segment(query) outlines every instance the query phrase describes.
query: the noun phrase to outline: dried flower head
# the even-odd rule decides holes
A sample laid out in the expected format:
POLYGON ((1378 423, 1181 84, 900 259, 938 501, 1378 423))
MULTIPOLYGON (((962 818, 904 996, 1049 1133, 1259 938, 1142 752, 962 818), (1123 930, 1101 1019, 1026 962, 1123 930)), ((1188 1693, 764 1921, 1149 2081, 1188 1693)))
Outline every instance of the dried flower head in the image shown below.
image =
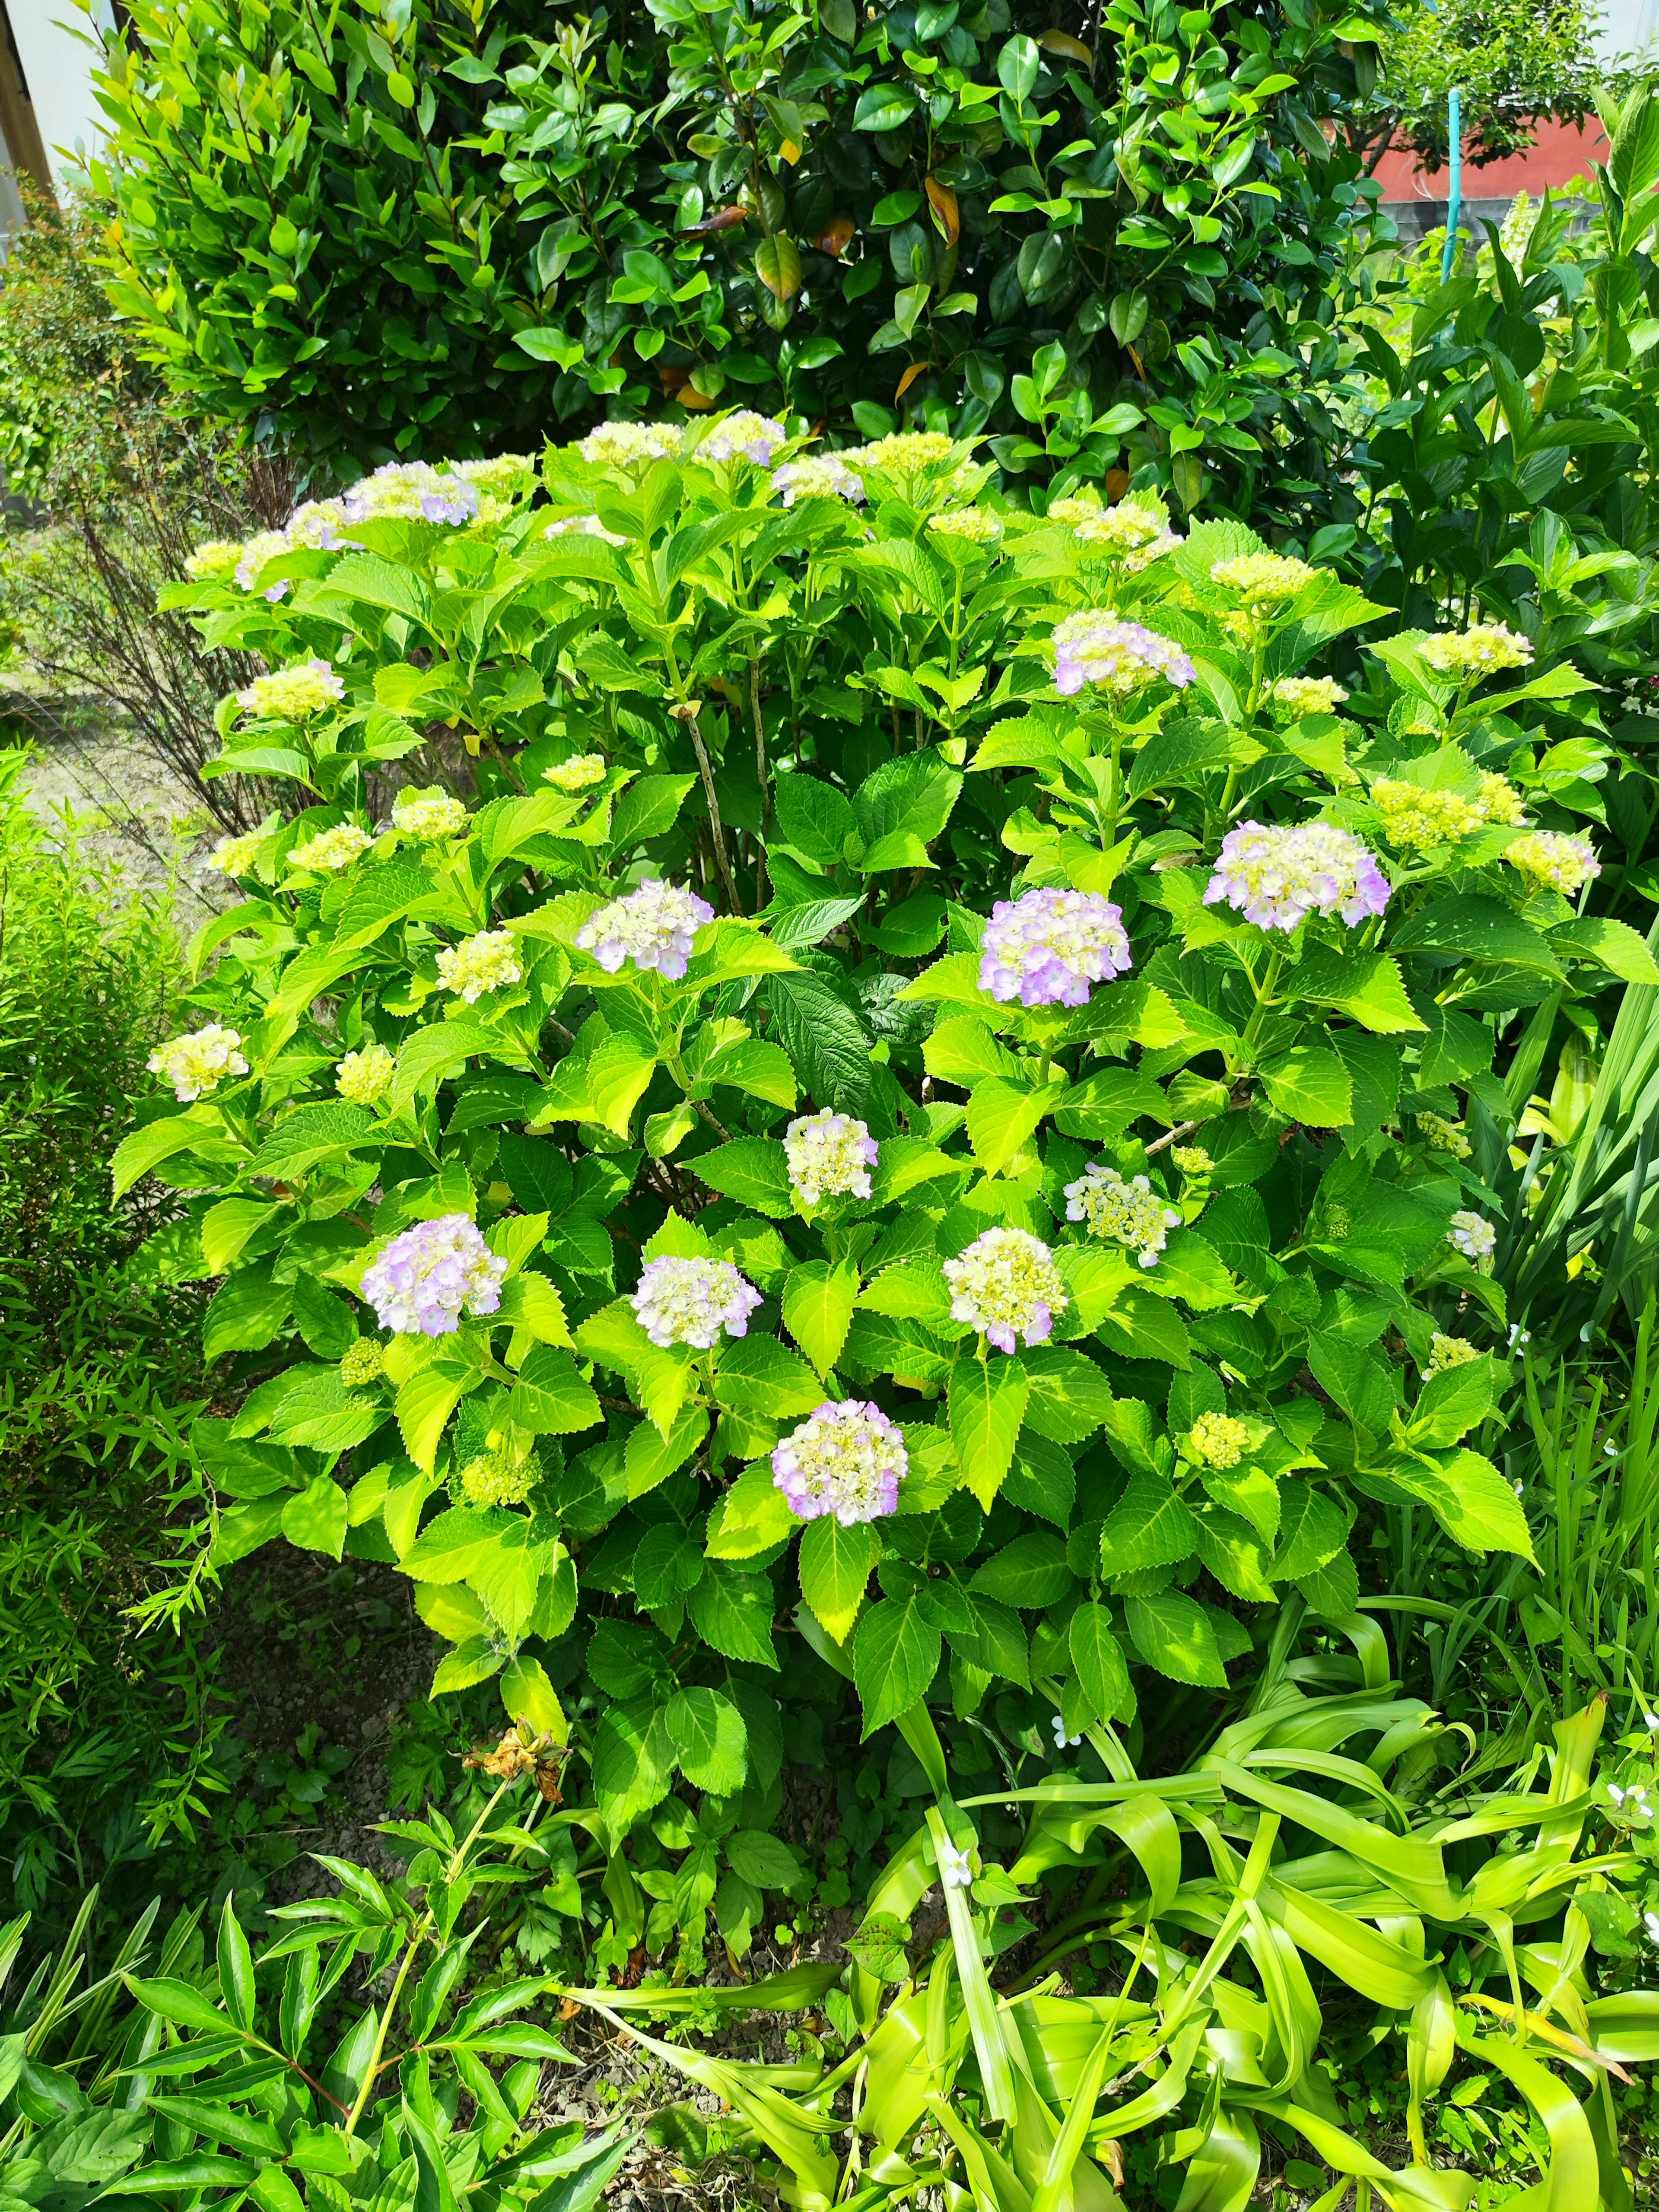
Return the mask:
POLYGON ((1087 1223, 1090 1236, 1105 1241, 1113 1241, 1134 1252, 1141 1268, 1155 1267, 1167 1244, 1169 1230, 1182 1225, 1182 1214, 1166 1202, 1144 1174, 1127 1181, 1115 1167, 1090 1162, 1082 1178, 1065 1187, 1067 1220, 1087 1223))
POLYGON ((1061 696, 1073 696, 1089 684, 1117 699, 1127 699, 1160 678, 1179 690, 1193 682, 1195 672, 1191 659, 1176 644, 1138 623, 1124 621, 1106 610, 1084 610, 1066 617, 1055 625, 1052 638, 1056 657, 1055 689, 1061 696))
POLYGON ((161 1043, 148 1058, 147 1069, 173 1083, 177 1100, 187 1103, 213 1091, 223 1079, 248 1073, 248 1063, 239 1050, 242 1041, 237 1030, 213 1023, 198 1030, 161 1043))
POLYGON ((422 842, 440 842, 459 836, 466 831, 469 816, 462 800, 437 787, 409 787, 400 792, 394 801, 392 817, 394 828, 404 835, 422 842))
POLYGON ((289 867, 318 872, 337 872, 350 865, 375 842, 370 834, 354 823, 343 822, 325 830, 304 844, 292 848, 288 855, 289 867))
POLYGON ((421 521, 458 526, 471 522, 478 512, 478 494, 471 483, 448 468, 441 470, 424 461, 389 462, 349 487, 343 500, 343 516, 349 524, 380 520, 421 521))
POLYGON ((1472 1157, 1472 1146, 1462 1126, 1431 1112, 1419 1112, 1416 1116, 1419 1127, 1429 1149, 1462 1160, 1472 1157))
POLYGON ((901 1430, 872 1403, 850 1400, 822 1404, 772 1451, 774 1481, 799 1519, 810 1520, 831 1514, 845 1528, 896 1511, 899 1486, 908 1469, 908 1455, 901 1430))
POLYGON ((345 1101, 371 1108, 377 1106, 391 1091, 395 1073, 395 1057, 390 1049, 382 1043, 374 1042, 344 1054, 337 1066, 337 1091, 345 1101))
POLYGON ((828 1197, 851 1195, 867 1200, 872 1193, 870 1170, 878 1163, 878 1147, 864 1121, 827 1111, 792 1120, 783 1139, 791 1185, 805 1206, 815 1207, 828 1197))
POLYGON ((837 453, 803 456, 773 471, 771 483, 781 494, 786 508, 802 498, 835 498, 861 504, 866 496, 862 480, 837 453))
POLYGON ((737 1338, 746 1335, 749 1315, 762 1303, 761 1295, 730 1261, 706 1257, 664 1255, 647 1261, 629 1303, 651 1342, 665 1350, 679 1344, 705 1352, 713 1348, 723 1334, 737 1338))
POLYGON ((714 919, 713 907, 685 889, 660 880, 647 879, 635 890, 604 906, 583 925, 575 939, 579 948, 591 951, 607 973, 615 973, 629 959, 641 971, 654 969, 671 981, 684 977, 697 932, 714 919))
POLYGON ((1602 869, 1589 840, 1583 836, 1542 830, 1531 832, 1510 844, 1504 857, 1519 872, 1529 893, 1552 890, 1571 898, 1588 882, 1598 878, 1602 869))
POLYGON ((1456 1250, 1482 1267, 1492 1260, 1497 1240, 1495 1226, 1471 1210, 1459 1210, 1451 1215, 1445 1241, 1456 1250))
POLYGON ((1372 854, 1346 830, 1320 822, 1275 828, 1250 820, 1229 833, 1223 842, 1203 903, 1225 902, 1256 926, 1291 933, 1312 913, 1337 914, 1350 928, 1384 910, 1390 890, 1372 854))
POLYGON ((544 539, 551 540, 567 535, 586 535, 614 546, 622 546, 629 541, 623 536, 611 532, 602 525, 595 514, 583 514, 566 516, 547 524, 542 533, 544 539))
POLYGON ((549 1733, 536 1730, 527 1720, 523 1720, 507 1731, 495 1747, 476 1747, 462 1759, 463 1768, 477 1771, 498 1782, 511 1783, 528 1778, 533 1778, 538 1793, 548 1804, 557 1807, 562 1802, 559 1784, 562 1760, 569 1754, 549 1733))
POLYGON ((437 978, 441 988, 457 994, 470 1006, 483 994, 518 983, 523 979, 517 939, 511 931, 482 931, 453 946, 442 949, 437 956, 437 978))
POLYGON ((1284 710, 1284 718, 1292 720, 1311 715, 1334 714, 1338 705, 1346 701, 1350 694, 1332 678, 1305 677, 1291 677, 1278 679, 1270 688, 1269 697, 1275 708, 1284 710))
POLYGON ((362 1277, 362 1295, 374 1307, 381 1329, 436 1338, 457 1330, 463 1311, 476 1316, 486 1316, 497 1311, 507 1261, 490 1251, 473 1222, 464 1213, 455 1213, 418 1224, 394 1237, 362 1277))
POLYGON ((608 772, 608 764, 604 756, 593 752, 571 757, 544 771, 544 779, 566 795, 574 795, 604 781, 608 772))
POLYGON ((982 942, 978 985, 1001 1003, 1018 999, 1028 1008, 1045 1005, 1082 1006, 1087 1002, 1091 985, 1127 972, 1133 964, 1120 908, 1101 894, 1050 887, 1027 891, 1017 900, 996 902, 982 942))
POLYGON ((342 1382, 347 1389, 364 1388, 380 1382, 384 1375, 384 1358, 381 1346, 372 1338, 359 1337, 351 1343, 339 1362, 339 1372, 342 1382))
POLYGON ((1195 1418, 1189 1433, 1190 1457, 1196 1465, 1219 1471, 1238 1465, 1249 1448, 1250 1434, 1246 1423, 1224 1413, 1204 1413, 1195 1418))
POLYGON ((1243 554, 1215 562, 1210 571, 1212 580, 1237 593, 1250 612, 1261 613, 1289 604, 1316 579, 1317 570, 1300 559, 1265 551, 1243 554))
POLYGON ((526 1504, 542 1476, 542 1464, 535 1452, 516 1456, 504 1450, 488 1450, 470 1461, 459 1472, 457 1480, 465 1502, 481 1508, 510 1506, 526 1504))
POLYGON ((1470 1340, 1434 1331, 1431 1335, 1430 1357, 1423 1370, 1425 1377, 1474 1362, 1482 1355, 1470 1340))
POLYGON ((1047 1341, 1054 1319, 1066 1310, 1070 1300, 1048 1246, 1030 1233, 1016 1228, 997 1227, 986 1231, 957 1257, 945 1261, 944 1272, 952 1292, 951 1316, 982 1333, 989 1343, 1006 1354, 1015 1352, 1022 1337, 1028 1346, 1047 1341))
POLYGON ((629 471, 647 467, 659 459, 678 458, 683 447, 683 433, 670 423, 614 421, 600 424, 578 444, 576 450, 588 463, 629 471))
POLYGON ((1465 684, 1481 676, 1529 665, 1534 651, 1530 641, 1501 623, 1480 623, 1460 633, 1443 634, 1423 639, 1418 649, 1425 663, 1437 674, 1465 684))
POLYGON ((714 425, 696 447, 696 459, 720 464, 742 459, 761 467, 769 466, 777 449, 787 440, 783 423, 747 409, 735 410, 714 425))

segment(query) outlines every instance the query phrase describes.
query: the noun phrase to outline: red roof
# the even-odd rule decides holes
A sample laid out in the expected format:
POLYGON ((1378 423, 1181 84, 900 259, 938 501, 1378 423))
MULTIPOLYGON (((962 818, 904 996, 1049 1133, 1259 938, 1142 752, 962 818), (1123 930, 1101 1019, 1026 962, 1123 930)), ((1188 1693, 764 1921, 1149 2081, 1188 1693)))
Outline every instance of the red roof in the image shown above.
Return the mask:
MULTIPOLYGON (((1581 128, 1553 120, 1537 125, 1536 142, 1530 150, 1477 167, 1465 161, 1462 187, 1466 198, 1507 198, 1523 190, 1536 198, 1546 186, 1558 187, 1587 173, 1592 164, 1605 161, 1608 143, 1599 124, 1592 119, 1581 128)), ((1391 150, 1383 156, 1375 173, 1382 184, 1384 203, 1416 198, 1445 201, 1449 192, 1449 167, 1444 165, 1432 174, 1419 172, 1410 152, 1391 150)))

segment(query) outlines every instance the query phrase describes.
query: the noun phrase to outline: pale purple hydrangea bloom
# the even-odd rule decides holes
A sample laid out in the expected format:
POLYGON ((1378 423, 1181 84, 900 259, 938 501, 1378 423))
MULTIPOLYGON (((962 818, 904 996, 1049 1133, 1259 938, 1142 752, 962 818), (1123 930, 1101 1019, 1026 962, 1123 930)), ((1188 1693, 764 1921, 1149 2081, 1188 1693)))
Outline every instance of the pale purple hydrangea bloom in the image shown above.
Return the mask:
POLYGON ((807 1521, 831 1514, 845 1528, 896 1511, 899 1484, 908 1470, 908 1454, 900 1429, 872 1403, 850 1400, 824 1402, 772 1451, 774 1480, 798 1518, 807 1521))
POLYGON ((1203 903, 1225 902, 1255 925, 1291 933, 1310 913, 1337 914, 1350 928, 1385 910, 1390 888, 1373 854, 1348 831, 1322 821, 1273 828, 1250 820, 1231 831, 1223 842, 1203 903))
POLYGON ((1446 1242, 1461 1254, 1480 1266, 1490 1261, 1495 1251, 1497 1238, 1495 1225, 1472 1210, 1464 1209, 1453 1212, 1446 1236, 1446 1242))
POLYGON ((478 514, 478 491, 462 477, 443 472, 425 462, 390 462, 350 486, 341 502, 346 522, 355 523, 378 519, 415 520, 459 526, 471 522, 478 514))
POLYGON ((866 494, 862 480, 836 453, 827 453, 804 456, 772 471, 772 486, 781 494, 785 508, 801 498, 839 498, 853 503, 864 503, 866 494))
POLYGON ((1179 690, 1193 682, 1196 672, 1189 657, 1178 645, 1138 623, 1124 621, 1108 611, 1083 610, 1057 623, 1052 636, 1056 655, 1055 688, 1062 696, 1073 696, 1090 683, 1124 697, 1160 677, 1179 690))
POLYGON ((778 448, 787 441, 787 432, 782 423, 751 410, 738 410, 714 426, 696 448, 696 459, 721 463, 741 458, 758 466, 768 466, 778 448))
POLYGON ((1048 1245, 1020 1228, 994 1227, 985 1231, 957 1257, 945 1261, 943 1271, 952 1294, 951 1318, 969 1323, 1000 1352, 1012 1354, 1023 1337, 1028 1347, 1048 1340, 1054 1318, 1066 1310, 1070 1299, 1048 1245))
POLYGON ((374 1305, 380 1327, 394 1332, 435 1337, 456 1331, 463 1310, 477 1317, 497 1311, 507 1261, 490 1252, 477 1226, 465 1214, 458 1213, 421 1223, 395 1237, 362 1278, 362 1295, 374 1305))
POLYGON ((1133 962, 1120 907, 1100 894, 1045 887, 995 904, 983 941, 978 986, 1000 1001, 1020 1000, 1027 1008, 1054 1004, 1078 1007, 1088 1002, 1091 985, 1129 971, 1133 962))
POLYGON ((762 1303, 761 1294, 730 1261, 705 1257, 663 1255, 646 1262, 630 1302, 641 1327, 653 1343, 665 1350, 681 1344, 703 1352, 713 1348, 724 1333, 735 1338, 746 1335, 749 1315, 762 1303))
POLYGON ((682 887, 648 878, 632 893, 612 901, 597 911, 580 930, 575 942, 580 949, 592 951, 603 969, 614 974, 628 958, 641 970, 654 969, 670 981, 684 977, 697 931, 714 920, 714 908, 682 887))

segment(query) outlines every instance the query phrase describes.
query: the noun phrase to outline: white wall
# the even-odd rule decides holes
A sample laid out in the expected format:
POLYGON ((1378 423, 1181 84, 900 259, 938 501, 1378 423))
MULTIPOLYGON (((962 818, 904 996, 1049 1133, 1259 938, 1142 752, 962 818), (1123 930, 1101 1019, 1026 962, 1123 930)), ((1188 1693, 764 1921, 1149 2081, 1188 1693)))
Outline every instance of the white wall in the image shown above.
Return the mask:
POLYGON ((7 0, 7 11, 42 139, 55 177, 77 166, 77 147, 82 158, 94 153, 101 137, 100 118, 91 88, 94 22, 106 27, 112 21, 107 0, 94 0, 90 16, 71 0, 7 0))
POLYGON ((1659 0, 1602 0, 1601 20, 1595 44, 1596 54, 1607 59, 1630 53, 1644 53, 1652 46, 1659 31, 1659 0))

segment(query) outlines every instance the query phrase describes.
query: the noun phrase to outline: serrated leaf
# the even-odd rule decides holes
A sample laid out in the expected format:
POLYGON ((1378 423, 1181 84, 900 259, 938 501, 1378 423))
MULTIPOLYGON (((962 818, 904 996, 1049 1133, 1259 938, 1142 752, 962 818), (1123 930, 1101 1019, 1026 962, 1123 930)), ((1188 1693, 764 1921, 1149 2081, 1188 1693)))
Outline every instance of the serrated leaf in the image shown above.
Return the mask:
POLYGON ((823 1627, 837 1644, 843 1643, 857 1616, 881 1548, 874 1529, 864 1522, 846 1528, 828 1514, 810 1522, 801 1536, 799 1563, 802 1595, 823 1627))
POLYGON ((958 1359, 951 1369, 948 1389, 948 1409, 951 1435, 966 1485, 988 1512, 1011 1466, 1025 1411, 1030 1386, 1026 1371, 1018 1356, 989 1352, 984 1360, 968 1356, 958 1359))
POLYGON ((858 1269, 846 1261, 836 1265, 817 1261, 793 1268, 784 1285, 781 1316, 787 1329, 821 1376, 828 1376, 844 1346, 860 1289, 858 1269))

